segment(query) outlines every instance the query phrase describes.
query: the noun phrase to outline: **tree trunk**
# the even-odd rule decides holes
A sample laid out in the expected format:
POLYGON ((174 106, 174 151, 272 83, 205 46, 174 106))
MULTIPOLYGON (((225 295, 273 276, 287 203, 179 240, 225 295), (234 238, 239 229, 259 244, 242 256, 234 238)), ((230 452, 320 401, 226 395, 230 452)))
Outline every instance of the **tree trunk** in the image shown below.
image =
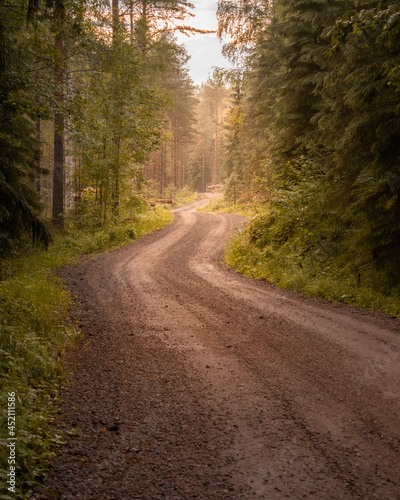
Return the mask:
POLYGON ((114 180, 113 178, 112 195, 112 212, 115 218, 119 216, 119 193, 120 171, 119 159, 120 143, 119 138, 115 138, 115 145, 117 150, 116 155, 115 163, 113 169, 113 174, 114 180))
MULTIPOLYGON (((40 193, 41 185, 41 161, 40 156, 35 162, 35 170, 34 174, 35 178, 35 188, 36 192, 40 193)), ((40 145, 41 139, 41 122, 40 118, 37 118, 35 126, 36 126, 36 139, 39 145, 40 145)))
POLYGON ((205 177, 205 145, 204 140, 203 138, 202 153, 202 172, 203 188, 203 192, 206 192, 205 177))
POLYGON ((132 46, 134 42, 134 32, 133 13, 133 0, 132 0, 130 4, 130 42, 132 46))
MULTIPOLYGON (((64 142, 64 118, 61 112, 57 111, 54 118, 54 158, 53 181, 53 198, 52 209, 53 225, 59 229, 63 229, 64 225, 64 142)), ((63 47, 64 45, 62 35, 57 35, 55 41, 55 46, 59 60, 56 62, 55 69, 56 80, 59 87, 58 103, 62 106, 63 100, 63 93, 64 73, 62 65, 63 47)))
POLYGON ((114 37, 118 28, 119 22, 119 0, 112 0, 112 21, 113 31, 113 35, 114 37))
MULTIPOLYGON (((120 140, 118 135, 114 131, 112 140, 115 146, 115 155, 114 164, 112 170, 113 176, 111 190, 112 205, 111 207, 112 213, 116 218, 119 214, 119 195, 120 157, 120 140)), ((113 34, 114 39, 119 28, 119 0, 112 0, 112 12, 113 34)), ((118 98, 115 94, 113 98, 113 102, 114 108, 118 106, 118 98)), ((116 93, 116 86, 114 90, 116 93)))
POLYGON ((218 103, 216 101, 215 108, 215 162, 213 180, 213 184, 216 184, 218 181, 218 164, 219 162, 218 153, 219 127, 218 103))
POLYGON ((142 13, 140 21, 139 35, 140 41, 139 39, 139 44, 142 52, 143 58, 146 59, 147 55, 147 41, 148 33, 147 6, 147 0, 142 0, 142 13))

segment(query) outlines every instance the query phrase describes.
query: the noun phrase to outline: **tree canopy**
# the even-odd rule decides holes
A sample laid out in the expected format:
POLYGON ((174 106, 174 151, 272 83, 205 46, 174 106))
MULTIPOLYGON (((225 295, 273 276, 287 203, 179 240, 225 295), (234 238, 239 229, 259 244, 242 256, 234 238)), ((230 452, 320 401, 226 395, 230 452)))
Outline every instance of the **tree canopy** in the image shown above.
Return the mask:
POLYGON ((6 0, 0 3, 0 121, 0 221, 1 227, 0 252, 4 254, 28 239, 47 245, 51 237, 45 218, 51 215, 55 225, 61 228, 67 218, 69 224, 100 225, 114 217, 121 216, 125 205, 138 206, 137 196, 151 176, 146 164, 155 153, 170 148, 174 149, 174 165, 169 182, 182 185, 186 166, 182 146, 190 143, 195 90, 185 68, 187 57, 184 48, 178 45, 173 34, 177 30, 188 32, 196 31, 184 23, 192 14, 193 5, 185 0, 122 2, 114 0, 111 6, 84 0, 68 0, 64 2, 30 2, 6 0))
MULTIPOLYGON (((276 199, 276 190, 302 193, 303 203, 296 208, 279 202, 275 207, 286 222, 286 229, 281 228, 283 240, 297 246, 301 255, 311 255, 333 244, 353 262, 357 262, 354 248, 361 248, 357 266, 377 267, 386 277, 386 283, 400 281, 400 209, 399 74, 400 12, 398 2, 307 1, 297 0, 266 2, 235 0, 230 1, 220 0, 219 5, 220 35, 227 34, 231 37, 226 51, 234 58, 245 50, 244 73, 241 90, 241 103, 236 98, 230 114, 231 132, 228 147, 227 174, 233 169, 250 190, 264 191, 265 201, 276 199), (296 182, 291 176, 294 168, 301 173, 296 182), (318 199, 317 203, 304 203, 305 196, 318 199), (304 227, 298 223, 306 214, 308 222, 304 227), (297 244, 291 237, 297 233, 297 244), (314 174, 309 177, 310 165, 314 174), (306 196, 304 186, 310 190, 306 196), (261 11, 260 17, 252 15, 261 11)), ((264 219, 264 239, 271 229, 272 220, 264 219)), ((263 223, 259 221, 254 235, 261 235, 263 223)))
MULTIPOLYGON (((357 265, 378 267, 395 281, 399 279, 400 209, 399 74, 400 19, 398 2, 335 0, 219 0, 218 5, 219 36, 229 39, 223 51, 235 63, 232 72, 215 71, 201 87, 195 88, 186 67, 188 57, 184 47, 177 43, 174 33, 178 30, 189 33, 193 5, 185 0, 113 0, 112 6, 81 0, 46 2, 0 1, 0 193, 1 253, 29 237, 47 246, 51 237, 42 215, 48 216, 53 203, 53 218, 68 219, 70 224, 99 226, 124 214, 127 206, 140 206, 140 195, 152 192, 160 196, 188 185, 193 189, 205 190, 207 185, 222 181, 237 195, 247 191, 282 214, 286 227, 279 230, 284 242, 298 231, 298 244, 303 256, 334 246, 346 254, 363 247, 363 257, 357 265), (306 219, 308 226, 295 222, 306 219)), ((264 219, 266 234, 273 222, 264 219)), ((262 234, 260 220, 254 235, 262 234)))

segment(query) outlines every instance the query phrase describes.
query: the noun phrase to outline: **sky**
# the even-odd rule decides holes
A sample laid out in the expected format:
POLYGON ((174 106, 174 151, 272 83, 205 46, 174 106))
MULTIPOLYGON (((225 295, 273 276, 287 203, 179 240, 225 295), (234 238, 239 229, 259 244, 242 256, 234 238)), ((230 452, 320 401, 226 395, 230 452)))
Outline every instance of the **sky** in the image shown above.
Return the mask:
MULTIPOLYGON (((222 44, 218 39, 216 34, 203 35, 199 34, 193 35, 189 38, 187 36, 179 34, 178 39, 179 43, 184 43, 188 53, 191 57, 188 63, 191 77, 196 85, 206 81, 214 66, 225 67, 230 67, 229 62, 221 54, 222 44)), ((191 0, 196 8, 192 11, 196 17, 188 19, 186 23, 200 29, 213 30, 217 30, 216 8, 217 10, 217 0, 191 0)))

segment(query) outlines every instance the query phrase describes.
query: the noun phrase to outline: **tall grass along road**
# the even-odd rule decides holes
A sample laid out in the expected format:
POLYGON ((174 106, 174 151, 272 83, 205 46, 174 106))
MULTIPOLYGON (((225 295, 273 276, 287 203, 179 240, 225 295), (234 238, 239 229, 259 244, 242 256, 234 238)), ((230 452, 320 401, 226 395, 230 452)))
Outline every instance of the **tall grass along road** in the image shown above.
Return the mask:
POLYGON ((87 499, 282 499, 400 499, 400 349, 399 320, 345 306, 306 298, 236 274, 222 265, 225 239, 244 222, 238 215, 197 213, 180 209, 171 225, 123 248, 62 271, 62 275, 76 299, 72 319, 79 321, 85 340, 68 355, 74 367, 59 418, 61 428, 70 432, 45 489, 37 493, 40 498, 87 499))

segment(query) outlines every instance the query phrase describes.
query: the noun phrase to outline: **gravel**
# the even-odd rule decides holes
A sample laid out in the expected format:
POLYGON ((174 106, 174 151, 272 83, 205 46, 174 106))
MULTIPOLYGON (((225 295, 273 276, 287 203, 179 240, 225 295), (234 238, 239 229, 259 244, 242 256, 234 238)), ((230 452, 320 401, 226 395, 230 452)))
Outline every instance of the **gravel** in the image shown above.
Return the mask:
POLYGON ((39 499, 172 499, 374 499, 400 499, 400 321, 380 314, 300 296, 242 276, 221 265, 226 238, 243 224, 243 218, 230 214, 203 214, 180 209, 171 225, 121 249, 59 271, 75 298, 72 319, 78 322, 85 338, 66 355, 71 368, 70 382, 63 395, 58 426, 69 434, 45 486, 36 494, 39 499))

